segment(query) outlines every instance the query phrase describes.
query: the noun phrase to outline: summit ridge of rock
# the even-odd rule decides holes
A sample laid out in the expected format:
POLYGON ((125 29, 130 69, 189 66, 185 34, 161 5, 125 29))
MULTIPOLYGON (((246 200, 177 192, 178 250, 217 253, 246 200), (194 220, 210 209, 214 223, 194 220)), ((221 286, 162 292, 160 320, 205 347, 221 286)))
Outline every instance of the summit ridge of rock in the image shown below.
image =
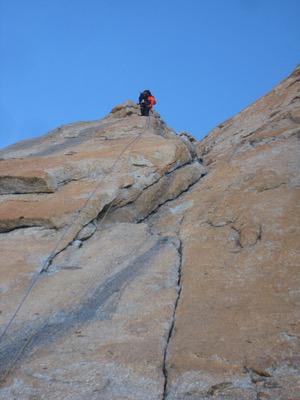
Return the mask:
POLYGON ((135 400, 217 400, 299 399, 300 387, 299 263, 300 77, 298 68, 268 94, 214 130, 199 143, 187 132, 177 135, 155 111, 149 119, 140 116, 138 106, 130 100, 116 107, 102 120, 68 124, 38 138, 20 142, 0 151, 0 174, 1 334, 37 273, 46 266, 0 344, 0 373, 2 377, 10 372, 0 386, 0 399, 135 400))

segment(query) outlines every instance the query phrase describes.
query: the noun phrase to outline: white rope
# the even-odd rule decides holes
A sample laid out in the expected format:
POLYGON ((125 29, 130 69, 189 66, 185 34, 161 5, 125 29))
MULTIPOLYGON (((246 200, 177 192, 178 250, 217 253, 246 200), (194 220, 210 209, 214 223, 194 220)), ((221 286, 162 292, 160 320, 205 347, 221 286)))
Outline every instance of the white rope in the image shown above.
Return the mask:
MULTIPOLYGON (((79 209, 71 223, 67 227, 58 241, 54 248, 49 255, 42 265, 41 269, 39 270, 33 278, 25 294, 19 303, 15 311, 6 326, 4 330, 0 336, 0 344, 1 342, 23 306, 33 289, 37 283, 42 273, 47 271, 49 267, 51 262, 55 256, 60 244, 67 234, 82 212, 87 206, 93 197, 103 181, 102 178, 99 183, 95 187, 93 191, 91 192, 83 206, 79 209)), ((133 144, 140 140, 145 131, 150 128, 150 114, 146 121, 143 131, 138 134, 133 140, 126 144, 111 166, 110 173, 113 173, 116 166, 126 150, 130 149, 133 144)), ((2 383, 12 371, 15 365, 27 347, 31 342, 36 333, 36 331, 32 334, 31 334, 18 353, 4 374, 1 379, 2 383)), ((103 224, 113 205, 113 200, 109 206, 98 225, 98 227, 103 224)))

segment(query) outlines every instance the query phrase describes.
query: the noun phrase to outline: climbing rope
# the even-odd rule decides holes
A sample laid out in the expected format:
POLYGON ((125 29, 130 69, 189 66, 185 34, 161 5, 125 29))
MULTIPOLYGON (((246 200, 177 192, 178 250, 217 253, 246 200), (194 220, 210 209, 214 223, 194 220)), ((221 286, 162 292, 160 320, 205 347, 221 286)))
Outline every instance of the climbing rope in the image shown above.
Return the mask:
MULTIPOLYGON (((79 218, 81 214, 86 208, 99 188, 103 181, 104 177, 103 177, 91 192, 84 204, 76 213, 72 221, 66 228, 49 255, 33 278, 26 292, 21 300, 12 316, 6 325, 0 336, 0 344, 12 324, 38 281, 41 275, 48 270, 54 257, 57 255, 57 251, 61 242, 62 242, 71 228, 79 218)), ((125 152, 141 139, 142 135, 150 128, 151 124, 150 114, 146 120, 144 129, 134 138, 128 143, 124 147, 114 161, 108 173, 112 174, 115 168, 125 152)), ((16 356, 3 375, 0 382, 4 382, 9 374, 12 372, 17 362, 25 350, 31 343, 36 333, 36 330, 25 342, 16 356)), ((98 225, 97 228, 102 224, 108 215, 113 205, 113 200, 109 205, 98 225)), ((67 246, 61 250, 62 252, 67 246)))

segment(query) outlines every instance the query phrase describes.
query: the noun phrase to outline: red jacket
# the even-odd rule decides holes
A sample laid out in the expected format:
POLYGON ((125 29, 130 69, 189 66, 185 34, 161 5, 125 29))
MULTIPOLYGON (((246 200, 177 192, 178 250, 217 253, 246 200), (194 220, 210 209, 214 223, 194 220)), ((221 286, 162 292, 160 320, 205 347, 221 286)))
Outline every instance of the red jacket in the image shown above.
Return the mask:
POLYGON ((157 103, 155 97, 153 96, 148 96, 148 99, 150 103, 150 106, 151 108, 157 103))

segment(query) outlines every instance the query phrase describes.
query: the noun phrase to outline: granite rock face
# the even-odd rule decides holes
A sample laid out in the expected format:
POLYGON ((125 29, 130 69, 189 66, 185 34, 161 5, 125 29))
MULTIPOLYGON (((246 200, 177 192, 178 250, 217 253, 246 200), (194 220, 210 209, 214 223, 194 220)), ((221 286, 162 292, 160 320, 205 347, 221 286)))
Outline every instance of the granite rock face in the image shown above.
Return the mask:
POLYGON ((1 338, 0 349, 1 399, 101 399, 108 400, 187 399, 191 400, 226 399, 246 400, 269 399, 300 399, 299 250, 299 198, 300 68, 267 95, 211 132, 201 143, 187 133, 176 135, 155 112, 150 118, 141 117, 137 106, 130 101, 115 107, 109 115, 99 121, 76 123, 61 127, 40 138, 18 143, 0 151, 0 167, 1 335, 23 299, 22 306, 1 338))

